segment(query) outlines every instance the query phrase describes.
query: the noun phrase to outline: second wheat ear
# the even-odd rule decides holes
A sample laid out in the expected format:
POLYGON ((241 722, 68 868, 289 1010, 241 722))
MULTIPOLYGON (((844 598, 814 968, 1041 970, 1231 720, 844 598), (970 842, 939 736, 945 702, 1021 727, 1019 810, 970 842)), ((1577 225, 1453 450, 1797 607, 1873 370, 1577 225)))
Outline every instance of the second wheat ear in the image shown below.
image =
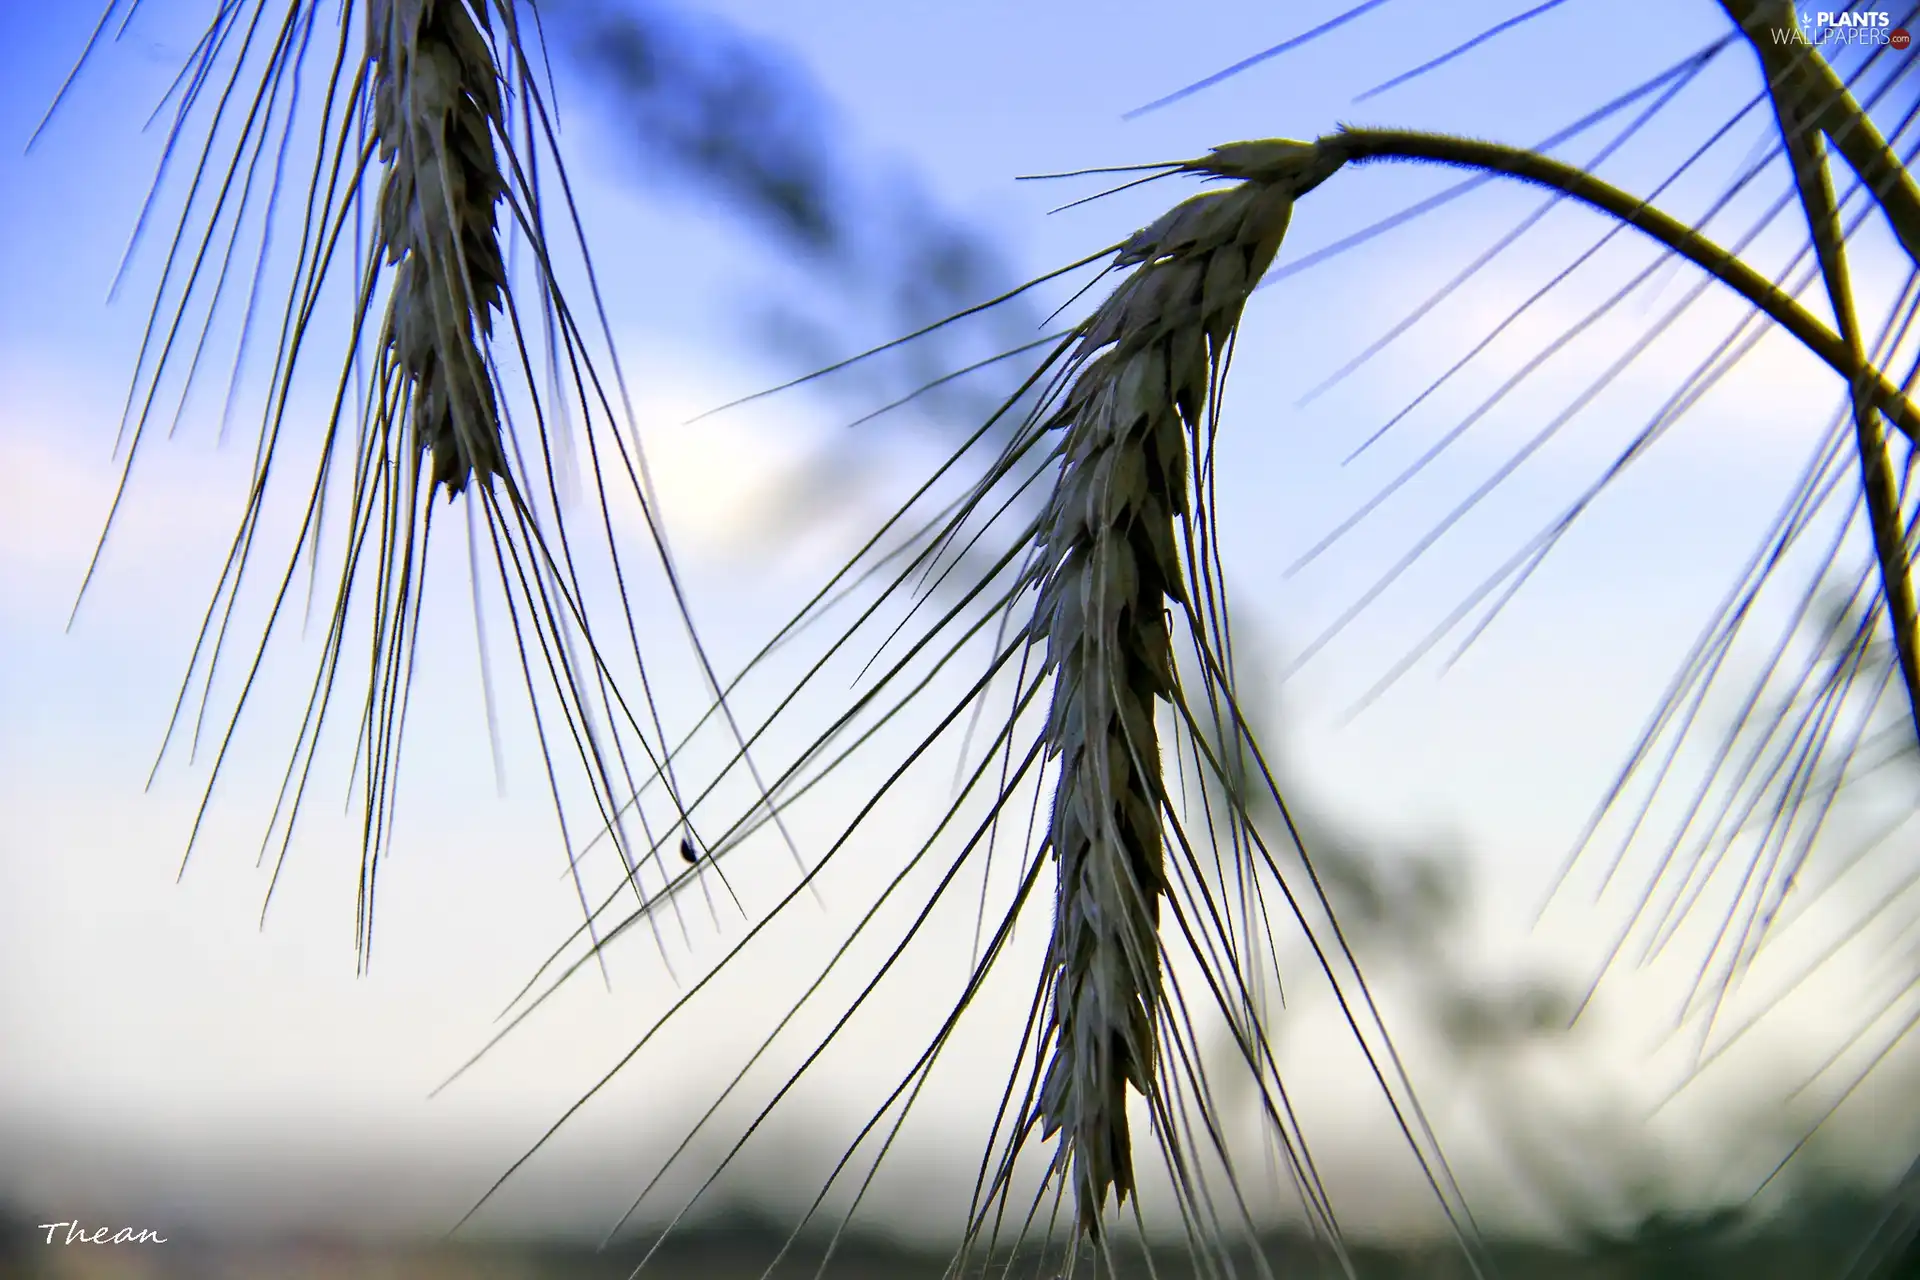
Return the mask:
POLYGON ((1062 433, 1059 476, 1040 524, 1033 638, 1044 641, 1055 684, 1045 738, 1060 762, 1048 835, 1058 869, 1052 939, 1046 962, 1051 994, 1047 1028, 1051 1053, 1036 1107, 1045 1136, 1062 1135, 1058 1161, 1070 1168, 1080 1231, 1097 1236, 1108 1191, 1123 1200, 1135 1190, 1127 1105, 1129 1085, 1160 1109, 1155 1077, 1163 979, 1158 936, 1160 898, 1167 888, 1161 818, 1167 802, 1156 722, 1158 704, 1178 694, 1167 605, 1187 602, 1175 525, 1189 517, 1189 434, 1202 419, 1247 299, 1282 244, 1296 194, 1314 181, 1314 148, 1275 142, 1237 159, 1266 161, 1270 177, 1187 200, 1124 245, 1117 264, 1135 268, 1084 325, 1072 358, 1078 372, 1047 427, 1062 433))

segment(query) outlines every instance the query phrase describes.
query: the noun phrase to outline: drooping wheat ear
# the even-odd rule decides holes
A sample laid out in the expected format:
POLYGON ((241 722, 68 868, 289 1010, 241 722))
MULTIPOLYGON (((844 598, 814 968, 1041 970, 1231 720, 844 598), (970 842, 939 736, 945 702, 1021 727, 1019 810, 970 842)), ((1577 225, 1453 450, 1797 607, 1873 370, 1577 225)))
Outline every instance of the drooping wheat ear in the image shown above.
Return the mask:
MULTIPOLYGON (((581 286, 600 301, 590 252, 535 67, 546 50, 522 0, 348 0, 338 5, 237 0, 218 5, 180 76, 176 115, 148 200, 158 205, 172 165, 196 155, 134 366, 124 417, 123 477, 105 524, 112 530, 142 442, 170 412, 178 426, 217 330, 237 332, 226 405, 236 408, 256 356, 269 368, 253 470, 231 549, 220 569, 161 746, 198 745, 210 734, 213 675, 237 660, 250 663, 219 734, 182 863, 200 843, 218 779, 239 756, 239 723, 270 683, 253 679, 306 582, 307 603, 332 601, 326 638, 263 843, 279 845, 269 901, 315 784, 326 724, 357 709, 362 854, 357 936, 367 963, 379 866, 391 842, 420 620, 425 616, 436 498, 464 497, 471 600, 485 714, 501 768, 485 616, 506 624, 564 844, 572 821, 555 769, 557 750, 575 755, 633 892, 645 896, 623 813, 650 773, 660 774, 673 826, 687 826, 632 607, 638 580, 608 512, 620 489, 637 504, 667 591, 706 680, 716 683, 658 520, 635 437, 631 397, 602 307, 571 308, 566 295, 581 286), (300 519, 276 586, 257 594, 241 587, 269 541, 262 519, 283 500, 271 480, 312 443, 313 483, 287 495, 300 519), (500 243, 503 222, 523 241, 531 261, 516 298, 500 243), (599 510, 583 526, 561 492, 583 477, 599 510), (595 560, 616 586, 610 605, 593 604, 583 583, 595 560), (549 225, 566 227, 574 282, 557 273, 549 225), (340 682, 343 654, 367 653, 364 689, 340 682), (353 270, 352 307, 339 307, 329 283, 353 270), (259 618, 250 658, 229 648, 259 618), (308 396, 332 382, 323 413, 309 417, 308 396), (342 346, 319 353, 331 317, 342 346), (373 338, 373 377, 360 378, 367 339, 373 338), (585 477, 572 474, 576 444, 585 444, 585 477)), ((103 533, 80 589, 91 584, 109 533, 103 533)), ((647 836, 656 873, 661 839, 647 836)))
POLYGON ((1158 943, 1159 899, 1166 886, 1161 823, 1165 797, 1156 724, 1157 703, 1177 691, 1167 604, 1187 601, 1175 526, 1189 516, 1188 434, 1200 421, 1247 297, 1279 250, 1295 197, 1313 183, 1320 167, 1311 146, 1272 142, 1268 177, 1190 199, 1129 240, 1116 263, 1136 268, 1085 324, 1074 358, 1081 367, 1048 427, 1063 431, 1057 484, 1039 526, 1038 595, 1033 627, 1055 681, 1046 738, 1059 764, 1049 836, 1058 867, 1053 934, 1048 958, 1050 1059, 1037 1104, 1044 1135, 1062 1134, 1055 1167, 1070 1167, 1081 1231, 1096 1236, 1109 1188, 1123 1201, 1134 1189, 1127 1105, 1128 1085, 1153 1101, 1162 977, 1158 943))
POLYGON ((367 30, 374 127, 380 159, 386 167, 378 208, 378 232, 388 262, 396 267, 380 342, 382 356, 402 377, 411 400, 410 425, 416 449, 432 457, 431 485, 457 495, 473 477, 483 482, 502 471, 499 413, 482 347, 506 282, 496 223, 496 208, 507 187, 496 156, 492 130, 501 125, 500 74, 480 25, 487 23, 485 0, 372 0, 367 30))

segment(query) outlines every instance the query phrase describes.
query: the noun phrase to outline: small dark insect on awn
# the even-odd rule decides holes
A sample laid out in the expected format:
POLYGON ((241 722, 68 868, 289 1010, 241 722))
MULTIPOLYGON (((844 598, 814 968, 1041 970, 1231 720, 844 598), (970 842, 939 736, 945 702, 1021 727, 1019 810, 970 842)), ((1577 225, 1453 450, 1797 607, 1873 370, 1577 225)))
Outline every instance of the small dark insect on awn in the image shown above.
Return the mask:
POLYGON ((680 854, 684 861, 689 864, 697 863, 699 856, 690 834, 683 834, 680 843, 680 854))

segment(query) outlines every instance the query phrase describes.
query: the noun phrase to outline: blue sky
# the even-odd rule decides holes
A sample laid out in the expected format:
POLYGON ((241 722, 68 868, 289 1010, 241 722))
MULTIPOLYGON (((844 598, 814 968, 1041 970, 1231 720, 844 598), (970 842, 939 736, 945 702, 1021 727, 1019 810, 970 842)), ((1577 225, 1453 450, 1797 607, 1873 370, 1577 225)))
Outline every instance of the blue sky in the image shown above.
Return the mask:
MULTIPOLYGON (((206 5, 151 4, 89 70, 35 149, 22 149, 91 23, 83 8, 0 0, 0 384, 0 685, 5 905, 0 916, 0 1129, 20 1134, 34 1171, 7 1170, 16 1199, 85 1195, 208 1216, 288 1207, 262 1171, 323 1189, 317 1213, 443 1225, 601 1072, 670 990, 645 945, 616 963, 614 995, 588 981, 487 1067, 430 1103, 424 1095, 489 1035, 490 1019, 577 912, 530 755, 510 752, 508 794, 495 797, 458 610, 444 616, 447 660, 420 695, 404 844, 383 879, 383 934, 373 975, 354 979, 350 936, 357 841, 349 821, 317 810, 262 931, 254 850, 281 749, 271 718, 222 790, 209 834, 177 887, 178 854, 205 772, 176 762, 141 791, 246 474, 245 437, 216 448, 217 399, 202 396, 174 441, 148 455, 100 579, 71 632, 63 624, 116 474, 110 450, 156 259, 150 244, 115 302, 106 296, 158 151, 142 125, 206 5), (401 1195, 353 1175, 367 1159, 414 1171, 401 1195)), ((1442 680, 1430 662, 1351 725, 1341 713, 1470 584, 1605 461, 1739 309, 1721 300, 1679 324, 1643 363, 1360 625, 1284 685, 1276 748, 1308 805, 1389 846, 1436 840, 1469 852, 1490 952, 1511 954, 1530 908, 1669 672, 1836 402, 1825 371, 1776 337, 1593 517, 1484 643, 1442 680)), ((1528 144, 1695 48, 1720 29, 1711 3, 1611 7, 1577 0, 1438 73, 1356 106, 1356 95, 1517 9, 1514 4, 1388 5, 1310 48, 1132 122, 1122 113, 1327 18, 1332 3, 1090 4, 931 6, 815 0, 787 5, 712 3, 701 11, 780 50, 828 95, 849 161, 878 184, 899 175, 994 242, 1017 273, 1039 273, 1125 235, 1176 197, 1167 183, 1049 217, 1086 185, 1014 183, 1017 174, 1186 156, 1242 136, 1311 136, 1343 121, 1415 124, 1528 144)), ((1583 385, 1584 360, 1606 360, 1693 282, 1677 271, 1617 312, 1336 554, 1294 577, 1283 569, 1606 289, 1603 272, 1519 325, 1481 373, 1352 467, 1341 458, 1596 232, 1593 219, 1564 212, 1361 376, 1303 409, 1295 402, 1539 200, 1499 187, 1258 295, 1237 354, 1221 520, 1238 597, 1282 669, 1396 554, 1583 385)), ((753 518, 856 408, 808 390, 688 426, 694 414, 796 372, 756 341, 751 308, 768 295, 833 306, 824 283, 699 187, 633 164, 607 99, 562 51, 556 67, 570 163, 671 531, 722 669, 750 654, 908 481, 937 462, 941 433, 905 415, 865 426, 877 464, 867 493, 796 544, 756 544, 753 518)), ((602 1223, 718 1063, 750 1045, 733 1020, 710 1017, 618 1091, 550 1172, 545 1210, 602 1223)), ((1651 1052, 1664 1005, 1628 983, 1596 1030, 1521 1071, 1554 1121, 1602 1129, 1660 1092, 1651 1052)), ((1677 101, 1667 124, 1608 169, 1627 188, 1645 190, 1755 87, 1747 60, 1731 56, 1677 101)), ((1343 173, 1298 210, 1282 264, 1438 186, 1430 171, 1343 173)), ((1654 1142, 1723 1165, 1759 1098, 1816 1056, 1788 1029, 1766 1068, 1731 1082, 1654 1142)), ((1356 1181, 1393 1162, 1377 1109, 1331 1061, 1300 1066, 1356 1181)), ((762 1168, 814 1159, 812 1142, 873 1097, 858 1054, 802 1101, 762 1168)), ((1523 1213, 1463 1084, 1447 1104, 1478 1186, 1523 1213)), ((970 1123, 963 1080, 902 1165, 932 1178, 970 1123)), ((805 918, 742 971, 740 1001, 754 1001, 810 942, 805 918)), ((1359 1217, 1386 1228, 1426 1219, 1410 1174, 1391 1174, 1359 1217)), ((1573 912, 1525 946, 1577 958, 1605 929, 1573 912)), ((1721 176, 1762 136, 1759 120, 1727 146, 1721 176)), ((1862 267, 1862 293, 1883 303, 1892 286, 1862 267)), ((1629 243, 1607 261, 1637 270, 1647 251, 1629 243)), ((1869 1095, 1854 1129, 1887 1127, 1869 1095)), ((1675 195, 1693 210, 1711 183, 1675 195)))

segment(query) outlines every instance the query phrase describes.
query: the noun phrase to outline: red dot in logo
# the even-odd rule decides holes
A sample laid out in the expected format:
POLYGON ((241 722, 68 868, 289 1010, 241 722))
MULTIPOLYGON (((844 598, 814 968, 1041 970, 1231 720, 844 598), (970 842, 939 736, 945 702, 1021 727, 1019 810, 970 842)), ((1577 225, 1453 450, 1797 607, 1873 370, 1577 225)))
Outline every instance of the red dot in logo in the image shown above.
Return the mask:
POLYGON ((1893 49, 1902 50, 1908 48, 1911 42, 1910 33, 1904 28, 1895 28, 1889 35, 1889 43, 1893 49))

